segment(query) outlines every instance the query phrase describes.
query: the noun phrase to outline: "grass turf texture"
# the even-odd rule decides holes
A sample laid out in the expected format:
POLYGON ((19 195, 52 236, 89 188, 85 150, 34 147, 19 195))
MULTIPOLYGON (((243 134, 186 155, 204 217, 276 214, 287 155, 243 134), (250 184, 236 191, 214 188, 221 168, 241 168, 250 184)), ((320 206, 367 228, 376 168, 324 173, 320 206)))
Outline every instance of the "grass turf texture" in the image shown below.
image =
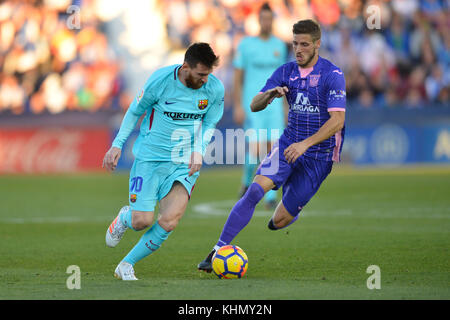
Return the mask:
POLYGON ((233 243, 244 249, 249 259, 249 268, 244 278, 239 280, 219 280, 213 275, 197 271, 196 266, 209 252, 218 237, 239 189, 240 169, 210 169, 202 172, 185 215, 174 232, 158 251, 138 263, 135 268, 139 282, 118 281, 112 276, 116 265, 137 242, 142 233, 129 230, 116 249, 107 248, 104 241, 106 229, 121 207, 128 202, 128 173, 110 175, 102 174, 17 176, 0 176, 0 299, 276 299, 450 299, 449 233, 450 229, 450 171, 448 167, 429 168, 417 167, 402 169, 353 169, 337 166, 316 195, 304 209, 301 218, 289 228, 274 232, 266 227, 271 214, 260 206, 249 224, 233 243), (68 265, 78 265, 81 270, 81 290, 69 290, 66 286, 68 265), (369 275, 366 270, 369 265, 378 265, 381 270, 381 290, 369 290, 365 284, 369 275))

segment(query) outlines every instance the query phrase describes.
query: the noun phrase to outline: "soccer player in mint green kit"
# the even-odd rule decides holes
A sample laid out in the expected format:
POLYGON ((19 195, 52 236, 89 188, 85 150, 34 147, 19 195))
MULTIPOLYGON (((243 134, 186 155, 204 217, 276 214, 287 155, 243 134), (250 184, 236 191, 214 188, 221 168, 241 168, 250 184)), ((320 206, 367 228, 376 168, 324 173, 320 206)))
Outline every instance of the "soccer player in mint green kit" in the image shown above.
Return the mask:
POLYGON ((183 65, 174 65, 162 68, 154 72, 131 104, 124 117, 120 129, 103 161, 103 167, 110 171, 115 169, 121 154, 121 148, 133 130, 141 116, 145 114, 140 127, 140 133, 133 147, 135 159, 130 173, 129 188, 129 206, 124 206, 108 228, 106 234, 106 244, 110 247, 116 247, 127 229, 138 231, 143 230, 152 225, 150 229, 146 231, 138 242, 116 267, 114 274, 116 278, 124 280, 137 280, 134 269, 136 263, 158 249, 175 228, 184 213, 199 173, 206 148, 212 138, 213 130, 223 114, 224 86, 211 72, 218 63, 218 58, 207 43, 196 43, 187 48, 183 65), (155 204, 159 201, 159 219, 153 223, 155 204))
MULTIPOLYGON (((275 70, 279 66, 287 61, 287 45, 280 39, 272 35, 273 12, 268 4, 263 4, 259 12, 260 32, 258 36, 250 36, 243 38, 238 47, 233 63, 235 68, 234 83, 234 100, 233 117, 236 124, 243 125, 244 130, 249 134, 249 129, 255 130, 256 135, 248 134, 249 149, 246 154, 242 178, 241 197, 251 183, 258 164, 257 161, 260 151, 258 146, 271 150, 273 142, 277 140, 281 134, 284 127, 285 120, 282 99, 273 100, 271 107, 257 113, 251 113, 250 106, 252 99, 264 85, 266 80, 275 70)), ((272 190, 265 195, 265 206, 269 209, 274 209, 277 203, 276 191, 272 190)), ((265 153, 260 154, 263 158, 265 153)))

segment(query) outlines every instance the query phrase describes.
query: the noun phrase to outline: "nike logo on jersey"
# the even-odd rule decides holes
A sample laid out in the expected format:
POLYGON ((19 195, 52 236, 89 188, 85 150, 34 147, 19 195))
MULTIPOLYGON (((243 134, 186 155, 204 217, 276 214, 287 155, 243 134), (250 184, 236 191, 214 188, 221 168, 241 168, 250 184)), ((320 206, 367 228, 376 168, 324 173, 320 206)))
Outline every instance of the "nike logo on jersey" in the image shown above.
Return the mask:
POLYGON ((295 78, 289 78, 290 81, 294 81, 300 77, 296 76, 295 78))
POLYGON ((342 75, 344 73, 338 70, 333 70, 333 72, 335 72, 339 74, 340 75, 342 75))
POLYGON ((176 102, 171 102, 165 101, 166 106, 167 105, 173 104, 176 102))

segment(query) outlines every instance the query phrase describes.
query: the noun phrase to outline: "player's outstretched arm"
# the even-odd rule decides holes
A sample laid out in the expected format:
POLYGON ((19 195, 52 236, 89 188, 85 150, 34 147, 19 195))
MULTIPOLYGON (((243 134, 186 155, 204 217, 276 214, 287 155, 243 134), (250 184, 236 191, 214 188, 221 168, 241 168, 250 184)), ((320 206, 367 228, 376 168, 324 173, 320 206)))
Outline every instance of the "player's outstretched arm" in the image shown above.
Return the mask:
POLYGON ((252 101, 250 106, 252 111, 253 112, 257 112, 265 109, 275 98, 279 98, 284 96, 289 90, 286 86, 282 87, 278 86, 276 87, 268 90, 255 96, 252 101))
POLYGON ((121 149, 123 145, 128 138, 132 131, 136 125, 141 115, 141 112, 136 112, 134 106, 134 101, 127 111, 122 121, 121 126, 117 135, 112 144, 112 146, 105 155, 102 165, 103 168, 110 172, 115 170, 116 167, 121 154, 121 149))
POLYGON ((104 168, 109 172, 114 171, 116 167, 121 154, 121 150, 123 145, 130 135, 136 126, 139 119, 145 112, 147 109, 150 113, 153 108, 147 107, 153 102, 148 97, 149 94, 145 94, 143 89, 137 99, 134 99, 124 116, 119 131, 114 140, 111 147, 105 155, 102 166, 104 168))
POLYGON ((102 166, 104 168, 109 172, 110 172, 114 171, 120 158, 121 154, 121 149, 113 146, 108 151, 105 155, 102 166))

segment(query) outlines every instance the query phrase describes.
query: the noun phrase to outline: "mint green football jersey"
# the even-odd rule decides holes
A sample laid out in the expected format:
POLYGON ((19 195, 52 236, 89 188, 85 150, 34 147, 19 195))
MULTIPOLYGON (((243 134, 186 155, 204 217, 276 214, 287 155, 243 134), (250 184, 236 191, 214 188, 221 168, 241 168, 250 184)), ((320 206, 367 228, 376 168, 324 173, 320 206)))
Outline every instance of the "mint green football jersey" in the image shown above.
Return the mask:
POLYGON ((209 75, 207 82, 200 89, 192 89, 185 86, 178 78, 178 71, 181 65, 173 65, 156 70, 150 77, 142 89, 137 95, 131 104, 124 117, 119 131, 112 145, 116 147, 121 148, 133 130, 141 116, 146 113, 140 127, 140 132, 133 147, 133 154, 137 159, 147 161, 156 161, 189 162, 190 154, 195 151, 205 154, 205 150, 211 139, 216 125, 223 115, 224 99, 224 87, 221 81, 213 75, 209 75))
MULTIPOLYGON (((278 67, 285 63, 287 59, 287 46, 283 41, 276 37, 272 36, 266 40, 253 36, 247 36, 242 39, 238 46, 233 62, 233 66, 238 69, 242 69, 244 73, 242 96, 242 101, 243 107, 246 113, 250 113, 250 105, 253 97, 257 95, 265 84, 266 81, 278 67)), ((258 113, 258 115, 262 115, 266 113, 269 117, 271 113, 283 113, 282 99, 275 99, 268 108, 258 113)))

